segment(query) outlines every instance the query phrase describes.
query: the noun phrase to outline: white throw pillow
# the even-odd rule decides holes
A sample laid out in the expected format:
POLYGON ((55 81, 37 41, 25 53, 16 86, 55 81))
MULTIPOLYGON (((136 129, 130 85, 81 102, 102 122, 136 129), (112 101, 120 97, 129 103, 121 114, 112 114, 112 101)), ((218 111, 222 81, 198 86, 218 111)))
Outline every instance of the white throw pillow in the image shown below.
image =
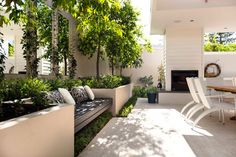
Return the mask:
POLYGON ((84 88, 86 91, 90 100, 94 100, 95 96, 93 92, 90 87, 86 85, 85 87, 84 85, 84 88))
POLYGON ((64 99, 66 103, 74 105, 76 104, 75 101, 67 89, 61 88, 59 88, 58 91, 60 92, 64 99))

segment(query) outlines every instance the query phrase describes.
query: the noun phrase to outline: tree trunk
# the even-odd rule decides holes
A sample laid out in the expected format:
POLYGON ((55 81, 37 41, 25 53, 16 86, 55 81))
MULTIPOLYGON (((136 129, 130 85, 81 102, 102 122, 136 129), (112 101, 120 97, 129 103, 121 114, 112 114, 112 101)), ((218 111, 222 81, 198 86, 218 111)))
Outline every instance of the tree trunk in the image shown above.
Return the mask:
POLYGON ((24 28, 25 33, 24 33, 22 41, 24 50, 24 57, 26 60, 26 72, 27 76, 32 77, 37 77, 38 73, 37 71, 39 58, 38 60, 37 55, 38 44, 37 33, 37 28, 35 23, 37 19, 36 20, 36 15, 33 10, 38 7, 36 1, 30 0, 26 3, 28 4, 26 9, 27 13, 27 16, 28 20, 25 26, 25 30, 24 28))
POLYGON ((101 49, 100 51, 101 47, 100 43, 101 45, 100 39, 100 35, 98 41, 97 55, 96 68, 96 72, 97 80, 99 78, 100 74, 100 53, 101 49))
POLYGON ((58 35, 59 31, 58 26, 58 10, 57 8, 53 10, 52 17, 52 46, 51 63, 51 71, 52 69, 51 74, 53 76, 57 76, 58 78, 59 74, 59 67, 58 50, 58 35))
POLYGON ((65 70, 64 71, 64 75, 67 76, 67 67, 68 69, 67 62, 67 58, 65 53, 64 56, 64 66, 65 70))
POLYGON ((77 52, 78 52, 78 35, 77 26, 77 22, 72 15, 62 10, 59 10, 60 14, 67 19, 68 19, 69 23, 69 48, 68 65, 69 77, 72 78, 74 78, 76 76, 77 66, 77 61, 75 57, 77 52))
POLYGON ((112 60, 112 66, 111 64, 112 71, 112 75, 114 75, 114 62, 112 60))
POLYGON ((120 66, 120 76, 122 76, 122 72, 123 70, 122 66, 120 66))
POLYGON ((69 60, 69 76, 70 78, 74 78, 76 75, 77 62, 75 58, 76 54, 78 51, 78 39, 77 24, 76 20, 70 15, 69 20, 69 53, 70 51, 69 60))

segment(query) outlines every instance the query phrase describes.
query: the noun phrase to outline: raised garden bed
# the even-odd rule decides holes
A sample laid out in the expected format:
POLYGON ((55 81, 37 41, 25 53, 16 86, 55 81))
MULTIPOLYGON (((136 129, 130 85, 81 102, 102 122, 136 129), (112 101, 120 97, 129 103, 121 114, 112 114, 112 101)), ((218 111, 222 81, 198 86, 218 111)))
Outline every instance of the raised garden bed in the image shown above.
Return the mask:
POLYGON ((33 113, 41 110, 55 106, 56 105, 49 105, 43 106, 45 105, 38 106, 40 105, 34 105, 32 101, 21 102, 5 101, 0 104, 0 122, 2 121, 6 121, 6 120, 19 117, 25 115, 33 113))
POLYGON ((74 148, 73 146, 74 142, 74 105, 61 104, 57 106, 52 107, 36 112, 19 117, 11 119, 6 121, 0 122, 0 156, 3 157, 5 156, 10 157, 22 156, 27 157, 34 157, 38 156, 47 157, 58 157, 73 156, 74 148))
POLYGON ((104 97, 108 98, 112 98, 113 102, 110 111, 111 111, 113 116, 114 116, 118 115, 119 111, 132 95, 132 90, 133 84, 127 84, 129 85, 125 85, 115 88, 111 89, 99 88, 93 88, 92 90, 97 98, 104 98, 104 97))

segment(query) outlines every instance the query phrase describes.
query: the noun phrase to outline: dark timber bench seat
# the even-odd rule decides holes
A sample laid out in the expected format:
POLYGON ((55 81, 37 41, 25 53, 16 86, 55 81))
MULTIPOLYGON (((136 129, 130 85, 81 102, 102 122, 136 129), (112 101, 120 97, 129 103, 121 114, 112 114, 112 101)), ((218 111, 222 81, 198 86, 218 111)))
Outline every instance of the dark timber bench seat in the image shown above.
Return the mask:
POLYGON ((98 98, 91 101, 86 101, 81 104, 77 105, 76 104, 75 113, 75 133, 82 129, 85 126, 89 123, 96 118, 105 111, 109 109, 111 107, 112 103, 112 99, 108 98, 98 98))

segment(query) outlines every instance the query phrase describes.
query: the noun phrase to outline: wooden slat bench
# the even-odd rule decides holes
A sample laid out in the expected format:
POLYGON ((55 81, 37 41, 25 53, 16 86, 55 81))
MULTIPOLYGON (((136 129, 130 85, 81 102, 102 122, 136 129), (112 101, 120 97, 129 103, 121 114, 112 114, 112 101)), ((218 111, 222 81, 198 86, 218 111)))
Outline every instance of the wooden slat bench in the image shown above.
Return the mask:
POLYGON ((76 105, 75 112, 75 133, 76 133, 89 123, 96 118, 105 111, 109 109, 112 105, 112 99, 108 98, 99 98, 92 101, 88 101, 84 102, 81 104, 76 105))

